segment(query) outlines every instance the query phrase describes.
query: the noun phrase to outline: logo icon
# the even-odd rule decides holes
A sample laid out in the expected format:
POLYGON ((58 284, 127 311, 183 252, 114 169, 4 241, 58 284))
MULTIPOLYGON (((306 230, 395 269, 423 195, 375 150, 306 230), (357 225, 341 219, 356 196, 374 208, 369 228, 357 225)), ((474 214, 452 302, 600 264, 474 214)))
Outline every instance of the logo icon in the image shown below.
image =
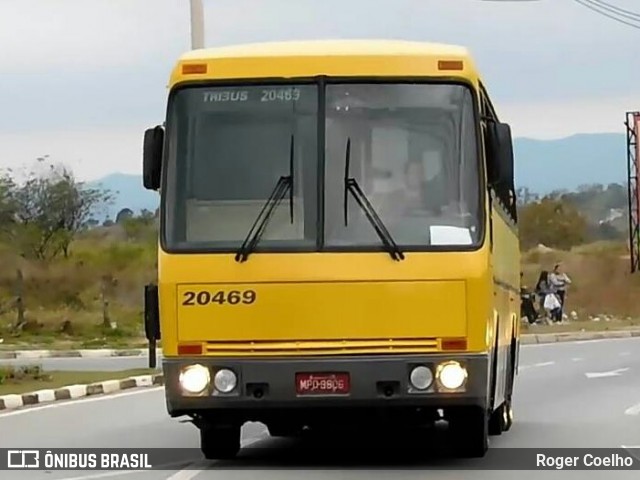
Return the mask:
POLYGON ((9 469, 39 468, 39 450, 8 450, 7 455, 7 464, 9 469))

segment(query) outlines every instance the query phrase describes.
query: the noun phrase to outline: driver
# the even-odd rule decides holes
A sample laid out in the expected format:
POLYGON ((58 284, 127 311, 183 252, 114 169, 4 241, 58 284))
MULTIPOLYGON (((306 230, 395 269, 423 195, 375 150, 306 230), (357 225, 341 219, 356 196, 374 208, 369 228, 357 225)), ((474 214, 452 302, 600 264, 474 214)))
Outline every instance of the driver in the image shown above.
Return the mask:
POLYGON ((446 179, 442 169, 435 166, 434 170, 426 169, 422 161, 410 161, 405 164, 402 187, 395 194, 391 204, 394 211, 394 216, 408 217, 417 214, 422 216, 429 215, 440 215, 442 208, 446 206, 448 202, 446 179))

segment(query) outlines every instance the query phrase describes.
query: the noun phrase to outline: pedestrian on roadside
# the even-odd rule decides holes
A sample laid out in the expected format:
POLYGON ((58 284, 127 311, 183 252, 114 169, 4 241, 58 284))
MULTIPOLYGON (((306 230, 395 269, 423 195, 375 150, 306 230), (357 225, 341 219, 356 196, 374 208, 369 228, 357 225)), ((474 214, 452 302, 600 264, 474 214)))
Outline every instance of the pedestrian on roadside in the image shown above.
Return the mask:
POLYGON ((543 270, 540 274, 535 290, 539 297, 540 305, 540 311, 546 312, 548 320, 554 322, 560 322, 562 319, 562 313, 561 304, 555 288, 549 279, 550 275, 548 271, 543 270))
POLYGON ((520 292, 521 298, 521 320, 526 318, 529 324, 534 324, 537 320, 539 316, 536 310, 534 302, 535 298, 535 293, 530 292, 528 287, 523 283, 523 271, 520 275, 521 279, 521 288, 520 292))
POLYGON ((538 297, 540 306, 540 311, 544 311, 544 302, 546 295, 550 292, 550 288, 548 280, 548 271, 542 270, 540 273, 539 277, 534 289, 535 293, 538 297))
POLYGON ((563 318, 562 315, 564 311, 565 299, 567 286, 572 283, 570 278, 568 276, 563 270, 561 263, 557 263, 554 267, 553 271, 548 275, 548 279, 550 284, 554 289, 557 294, 559 300, 561 305, 561 319, 563 318))

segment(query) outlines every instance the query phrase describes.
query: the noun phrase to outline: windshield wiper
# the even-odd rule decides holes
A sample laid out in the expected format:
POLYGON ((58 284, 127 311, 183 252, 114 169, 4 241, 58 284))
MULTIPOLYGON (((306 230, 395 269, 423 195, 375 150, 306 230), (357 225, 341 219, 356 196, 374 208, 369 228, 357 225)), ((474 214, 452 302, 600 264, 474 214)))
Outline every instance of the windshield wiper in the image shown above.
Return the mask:
POLYGON ((290 209, 290 218, 292 225, 294 221, 293 196, 293 174, 294 152, 294 137, 292 134, 290 144, 289 167, 289 175, 280 177, 270 196, 262 208, 258 216, 253 224, 242 245, 236 253, 235 260, 240 263, 246 261, 251 253, 254 251, 264 232, 268 223, 277 207, 289 191, 290 209))
POLYGON ((351 140, 349 136, 347 142, 345 156, 344 195, 344 216, 345 226, 348 226, 348 193, 350 192, 354 197, 381 240, 391 258, 397 261, 404 260, 405 256, 393 239, 391 235, 367 198, 355 178, 349 177, 350 164, 351 140))

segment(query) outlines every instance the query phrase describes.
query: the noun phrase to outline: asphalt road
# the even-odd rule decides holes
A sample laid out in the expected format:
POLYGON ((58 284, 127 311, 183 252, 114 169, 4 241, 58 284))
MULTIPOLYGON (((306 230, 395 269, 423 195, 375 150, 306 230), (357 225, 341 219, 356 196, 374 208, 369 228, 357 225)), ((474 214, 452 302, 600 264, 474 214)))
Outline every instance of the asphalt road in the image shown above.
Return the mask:
MULTIPOLYGON (((0 365, 13 365, 17 366, 26 365, 40 365, 46 371, 72 371, 116 371, 143 368, 148 368, 148 356, 138 356, 136 357, 116 357, 94 358, 53 358, 31 359, 0 359, 0 365)), ((157 361, 158 369, 160 369, 161 359, 161 355, 157 355, 157 361)))
MULTIPOLYGON (((491 449, 506 447, 531 447, 538 448, 561 447, 611 448, 640 445, 640 339, 620 339, 575 343, 523 346, 521 352, 521 369, 515 392, 515 424, 511 431, 498 437, 492 437, 491 449)), ((434 459, 411 460, 412 469, 397 469, 378 454, 367 456, 366 447, 371 440, 337 439, 321 448, 302 441, 265 438, 266 430, 259 424, 249 424, 244 427, 244 442, 249 445, 234 462, 202 462, 197 455, 187 461, 199 462, 196 470, 180 470, 180 465, 166 471, 128 472, 11 472, 11 478, 34 480, 86 480, 102 478, 127 479, 202 480, 212 478, 251 479, 258 473, 249 467, 264 469, 259 474, 263 480, 298 479, 300 469, 307 469, 304 474, 309 480, 334 478, 359 480, 394 477, 404 479, 429 477, 435 479, 510 479, 515 475, 522 479, 556 478, 587 479, 611 478, 615 479, 638 478, 638 472, 566 471, 519 471, 459 470, 468 466, 483 468, 490 458, 471 460, 445 458, 435 463, 434 459), (344 465, 345 457, 355 458, 355 469, 334 470, 344 465), (426 473, 424 469, 435 466, 440 469, 426 473)), ((190 424, 167 418, 162 389, 129 391, 123 394, 33 408, 0 414, 0 447, 20 448, 127 447, 198 447, 197 430, 190 424)))

